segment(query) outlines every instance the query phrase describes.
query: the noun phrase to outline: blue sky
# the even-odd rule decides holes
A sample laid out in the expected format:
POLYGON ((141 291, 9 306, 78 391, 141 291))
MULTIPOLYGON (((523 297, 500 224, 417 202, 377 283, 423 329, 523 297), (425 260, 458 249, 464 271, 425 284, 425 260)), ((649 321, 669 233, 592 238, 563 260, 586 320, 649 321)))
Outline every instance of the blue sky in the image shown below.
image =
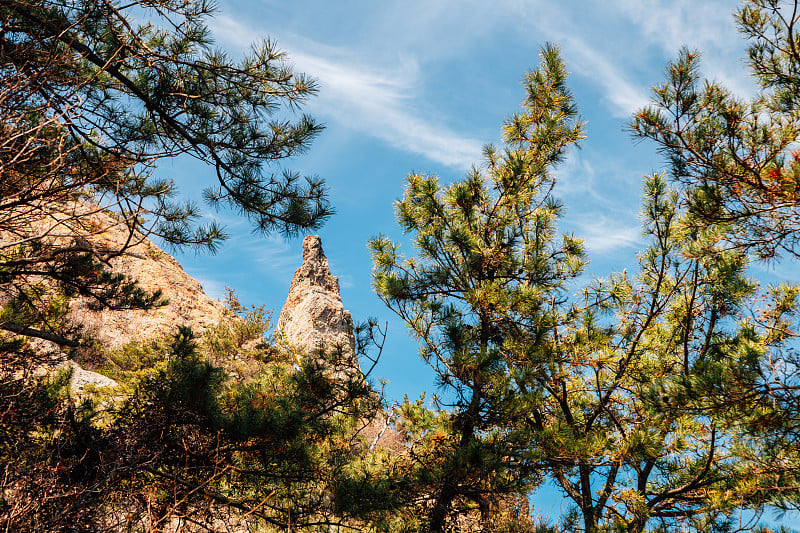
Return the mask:
MULTIPOLYGON (((555 192, 568 208, 560 229, 585 239, 591 262, 588 275, 597 277, 633 265, 641 241, 638 215, 642 175, 664 167, 651 144, 635 144, 624 129, 632 113, 648 102, 650 87, 662 81, 665 64, 685 45, 703 52, 705 73, 745 96, 753 90, 742 60, 745 44, 736 31, 731 12, 738 3, 713 0, 608 0, 604 1, 496 0, 492 2, 465 0, 408 0, 401 2, 297 0, 293 2, 266 0, 222 1, 211 25, 218 45, 236 57, 253 42, 269 37, 285 50, 297 69, 319 79, 320 92, 303 108, 328 126, 306 154, 286 164, 289 168, 326 178, 337 214, 319 231, 334 274, 340 277, 343 302, 357 321, 372 316, 390 324, 386 348, 373 378, 388 380, 387 397, 397 400, 433 390, 433 375, 418 358, 416 342, 371 291, 367 239, 381 233, 403 239, 394 219, 393 202, 402 195, 405 176, 412 171, 436 174, 444 182, 460 178, 469 166, 479 162, 482 145, 499 141, 502 119, 518 108, 523 96, 520 80, 525 71, 536 66, 540 47, 548 40, 560 45, 571 75, 570 82, 587 127, 587 139, 556 172, 559 181, 555 192)), ((178 254, 187 272, 201 281, 209 294, 220 297, 226 285, 235 289, 243 301, 280 311, 293 273, 301 262, 300 241, 252 235, 246 222, 224 212, 210 214, 225 224, 232 236, 216 256, 178 254)), ((185 196, 199 199, 200 184, 213 181, 212 170, 177 161, 160 169, 172 175, 185 196)))

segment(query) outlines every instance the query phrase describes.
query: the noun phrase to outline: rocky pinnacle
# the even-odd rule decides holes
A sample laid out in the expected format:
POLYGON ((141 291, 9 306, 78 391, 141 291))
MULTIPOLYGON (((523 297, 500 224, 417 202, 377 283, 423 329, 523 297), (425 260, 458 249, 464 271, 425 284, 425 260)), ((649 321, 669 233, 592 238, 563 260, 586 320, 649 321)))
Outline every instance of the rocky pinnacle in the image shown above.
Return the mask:
POLYGON ((320 237, 316 235, 306 236, 303 242, 303 262, 294 275, 287 298, 279 316, 275 336, 278 341, 285 342, 293 348, 302 349, 309 353, 323 349, 330 349, 338 346, 351 355, 356 366, 355 343, 353 331, 353 322, 349 311, 344 309, 339 290, 338 278, 330 273, 328 262, 322 248, 320 237))

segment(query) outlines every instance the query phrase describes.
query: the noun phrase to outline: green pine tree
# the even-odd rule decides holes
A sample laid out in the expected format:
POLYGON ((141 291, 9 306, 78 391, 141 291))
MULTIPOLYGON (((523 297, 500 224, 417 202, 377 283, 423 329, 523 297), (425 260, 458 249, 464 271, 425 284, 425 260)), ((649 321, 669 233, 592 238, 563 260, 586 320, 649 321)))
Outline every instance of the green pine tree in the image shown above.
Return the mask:
POLYGON ((769 450, 750 432, 755 420, 779 413, 757 391, 764 386, 764 370, 794 336, 790 324, 797 314, 796 288, 780 287, 763 291, 747 275, 747 256, 739 249, 707 253, 703 233, 691 224, 693 214, 680 191, 670 189, 662 175, 645 180, 643 218, 649 245, 638 254, 638 269, 592 282, 581 294, 570 293, 584 265, 581 242, 569 236, 556 237, 555 224, 561 206, 549 195, 554 181, 550 170, 582 136, 557 49, 545 48, 540 67, 526 77, 523 110, 505 123, 505 149, 486 148, 486 165, 444 189, 434 177, 410 175, 405 195, 396 208, 402 229, 412 235, 417 257, 403 259, 396 245, 383 236, 372 241, 376 293, 404 320, 421 342, 423 358, 436 370, 443 390, 433 410, 406 401, 401 410, 412 452, 401 466, 418 499, 409 499, 406 513, 427 515, 420 527, 436 531, 458 528, 468 516, 479 514, 484 528, 501 527, 490 519, 502 498, 531 492, 542 479, 549 478, 573 504, 565 526, 573 531, 724 531, 742 510, 762 512, 776 493, 797 494, 794 462, 754 464, 753 457, 769 450))
POLYGON ((463 180, 443 188, 434 176, 410 175, 404 198, 397 203, 397 217, 404 232, 411 233, 420 258, 401 258, 397 245, 384 236, 372 240, 375 291, 394 312, 404 319, 422 344, 422 356, 436 371, 444 391, 436 406, 447 409, 439 416, 426 415, 421 403, 402 406, 411 436, 416 434, 411 469, 419 475, 420 491, 427 493, 424 507, 431 531, 443 531, 457 511, 479 508, 484 523, 488 523, 500 498, 529 490, 539 479, 525 423, 531 396, 540 390, 529 381, 532 368, 519 363, 518 357, 537 358, 552 329, 567 319, 572 310, 564 308, 566 283, 581 272, 583 265, 581 244, 569 236, 556 237, 554 225, 562 207, 548 195, 553 184, 551 170, 582 137, 582 125, 565 81, 567 74, 556 47, 544 48, 540 67, 524 78, 526 93, 522 111, 505 121, 503 148, 485 147, 485 166, 473 169, 463 180))
POLYGON ((742 34, 750 40, 748 65, 761 90, 754 98, 744 98, 733 94, 719 83, 703 79, 700 72, 700 53, 686 49, 668 66, 666 81, 655 89, 653 104, 636 114, 631 126, 634 136, 653 140, 670 163, 670 177, 684 187, 691 213, 690 224, 704 230, 707 248, 739 247, 756 252, 760 257, 772 257, 784 251, 796 257, 800 252, 800 153, 796 148, 800 125, 796 110, 800 93, 800 55, 797 51, 798 2, 781 0, 747 0, 734 15, 742 34))
POLYGON ((317 90, 314 80, 294 71, 283 53, 269 40, 256 45, 239 61, 214 48, 208 24, 215 7, 204 0, 169 0, 121 2, 17 0, 0 3, 0 129, 0 301, 13 303, 2 312, 0 328, 10 333, 44 338, 66 346, 79 344, 74 332, 65 329, 57 302, 81 294, 106 307, 150 307, 159 303, 159 295, 145 295, 124 279, 106 272, 108 262, 151 235, 173 246, 196 245, 214 250, 226 234, 215 223, 197 225, 201 214, 195 202, 175 200, 175 186, 158 164, 182 156, 206 164, 205 198, 211 205, 235 209, 264 234, 276 231, 289 235, 318 226, 332 213, 322 179, 301 176, 281 166, 282 161, 306 150, 322 127, 310 116, 294 113, 317 90), (113 223, 128 236, 117 243, 98 237, 99 225, 113 223), (103 213, 111 216, 101 223, 97 220, 103 213))
MULTIPOLYGON (((681 207, 688 213, 683 222, 695 241, 687 252, 694 257, 711 256, 735 249, 750 254, 753 259, 775 261, 783 253, 793 262, 800 254, 800 155, 796 144, 800 134, 797 106, 800 98, 800 56, 797 51, 797 25, 800 21, 799 2, 792 0, 747 0, 734 14, 741 32, 748 40, 748 67, 757 84, 758 93, 749 99, 736 96, 720 84, 703 79, 699 54, 683 49, 676 60, 668 65, 666 81, 654 90, 653 104, 636 114, 631 126, 634 135, 654 141, 670 163, 669 177, 682 188, 681 207)), ((746 327, 762 326, 761 342, 772 345, 739 369, 730 369, 728 378, 737 385, 722 389, 710 383, 698 389, 715 401, 715 408, 736 411, 743 433, 739 438, 737 469, 753 472, 757 478, 773 480, 758 497, 784 509, 797 509, 800 502, 795 486, 800 459, 797 449, 800 402, 796 369, 800 361, 795 348, 798 331, 796 316, 797 288, 787 284, 767 289, 762 296, 772 305, 749 305, 746 327)))

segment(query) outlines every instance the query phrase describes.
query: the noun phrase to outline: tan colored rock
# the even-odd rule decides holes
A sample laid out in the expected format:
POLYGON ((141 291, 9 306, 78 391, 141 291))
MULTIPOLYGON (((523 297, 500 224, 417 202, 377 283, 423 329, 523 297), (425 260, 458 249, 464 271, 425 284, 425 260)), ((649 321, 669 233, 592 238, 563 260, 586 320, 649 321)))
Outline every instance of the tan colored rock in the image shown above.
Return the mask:
MULTIPOLYGON (((276 340, 287 344, 291 348, 307 354, 319 350, 341 346, 350 357, 350 366, 360 379, 361 372, 355 352, 355 342, 352 318, 350 312, 344 309, 337 277, 330 273, 328 261, 323 251, 319 235, 306 236, 303 242, 303 263, 294 274, 286 301, 281 311, 275 333, 276 340)), ((405 449, 402 434, 393 426, 391 413, 378 411, 369 419, 362 420, 362 426, 358 432, 370 448, 388 448, 401 454, 405 449)))
MULTIPOLYGON (((149 240, 145 240, 131 248, 123 255, 110 261, 112 270, 138 281, 139 286, 150 293, 160 289, 168 304, 151 310, 93 310, 92 300, 80 299, 72 304, 71 316, 74 321, 83 325, 87 332, 107 347, 117 347, 136 339, 148 339, 175 332, 178 325, 189 325, 197 334, 218 323, 224 312, 224 304, 206 295, 199 282, 187 274, 176 260, 149 240)), ((113 227, 105 235, 113 239, 113 227)))
POLYGON ((70 389, 73 394, 80 395, 87 389, 116 388, 118 385, 116 381, 101 374, 84 369, 79 365, 73 361, 69 361, 64 364, 72 368, 72 374, 70 382, 70 389))
MULTIPOLYGON (((56 204, 42 204, 38 219, 27 217, 28 224, 13 231, 0 232, 0 251, 31 239, 65 246, 77 238, 81 244, 100 252, 124 250, 121 255, 109 259, 110 270, 138 281, 140 287, 151 293, 160 289, 169 305, 150 310, 97 310, 92 299, 80 298, 71 302, 70 321, 82 325, 86 332, 101 342, 104 346, 113 348, 137 339, 143 340, 174 332, 178 325, 187 325, 199 332, 218 323, 224 311, 224 305, 204 293, 201 284, 185 273, 177 261, 144 236, 99 207, 87 203, 77 202, 68 205, 56 204)), ((0 294, 0 302, 6 295, 0 294)))
POLYGON ((303 263, 294 274, 288 295, 279 317, 275 333, 276 340, 287 343, 290 347, 309 352, 340 347, 353 358, 354 367, 359 368, 355 355, 355 342, 353 330, 353 321, 349 311, 344 309, 339 290, 338 278, 330 273, 327 259, 322 248, 320 237, 316 235, 306 236, 303 242, 303 263))

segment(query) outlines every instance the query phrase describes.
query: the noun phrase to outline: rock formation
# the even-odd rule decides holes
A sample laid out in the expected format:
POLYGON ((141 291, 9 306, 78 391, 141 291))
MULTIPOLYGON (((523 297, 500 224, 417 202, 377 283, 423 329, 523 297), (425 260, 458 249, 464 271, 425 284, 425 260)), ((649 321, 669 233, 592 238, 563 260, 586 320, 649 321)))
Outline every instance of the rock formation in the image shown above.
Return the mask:
POLYGON ((359 368, 355 354, 355 341, 353 331, 353 321, 349 311, 344 309, 339 290, 338 278, 331 274, 327 259, 322 248, 320 237, 316 235, 306 236, 303 242, 303 263, 294 274, 286 300, 279 317, 275 333, 276 340, 287 343, 290 347, 309 353, 339 347, 352 358, 354 368, 359 368))
POLYGON ((88 389, 111 388, 116 388, 118 385, 116 381, 101 374, 84 369, 79 365, 73 361, 66 361, 65 365, 69 366, 72 370, 72 374, 70 382, 70 389, 73 395, 82 395, 88 389))
MULTIPOLYGON (((286 300, 280 314, 275 332, 276 341, 285 343, 302 357, 319 350, 342 348, 346 356, 347 367, 357 373, 355 377, 363 379, 355 351, 354 329, 350 312, 344 309, 339 290, 338 278, 331 274, 326 256, 323 251, 319 235, 306 236, 303 242, 303 263, 294 274, 286 300)), ((371 418, 362 420, 363 425, 359 432, 371 448, 386 447, 400 454, 404 451, 402 436, 392 425, 392 418, 389 413, 379 410, 371 418)))
MULTIPOLYGON (((223 315, 226 306, 205 294, 200 283, 185 273, 177 261, 140 233, 131 235, 129 228, 109 214, 86 204, 75 204, 73 208, 80 216, 86 227, 91 228, 79 236, 85 244, 97 249, 125 249, 124 253, 111 259, 107 266, 112 272, 124 275, 137 281, 140 287, 151 293, 160 290, 168 304, 151 310, 116 309, 98 309, 93 300, 80 296, 72 301, 67 319, 106 348, 115 348, 134 340, 148 340, 175 332, 178 325, 188 325, 197 333, 217 324, 223 315)), ((35 376, 68 366, 72 371, 71 388, 72 394, 81 394, 86 390, 115 387, 116 381, 84 368, 74 361, 68 361, 57 345, 47 341, 32 338, 28 343, 40 357, 42 362, 32 369, 35 376)), ((57 217, 52 220, 32 221, 30 233, 44 235, 51 241, 67 245, 76 235, 67 224, 60 226, 57 217)), ((6 232, 0 232, 0 251, 13 245, 21 236, 6 232)), ((8 296, 0 291, 0 303, 8 296)))
MULTIPOLYGON (((135 339, 154 338, 174 331, 177 325, 188 325, 198 332, 218 323, 224 310, 224 304, 204 294, 201 284, 185 273, 179 263, 142 234, 132 233, 128 226, 100 208, 83 202, 45 211, 40 220, 31 220, 26 235, 20 230, 16 233, 0 231, 0 252, 31 236, 38 235, 44 241, 66 246, 74 239, 79 238, 83 245, 100 250, 125 250, 122 254, 112 258, 107 266, 111 271, 137 280, 140 287, 149 292, 160 289, 168 304, 152 310, 97 310, 96 302, 86 298, 79 298, 71 302, 70 322, 81 326, 91 336, 107 347, 116 347, 135 339)), ((8 296, 0 292, 0 303, 8 296)))
MULTIPOLYGON (((95 310, 90 300, 80 299, 72 304, 71 316, 74 321, 82 325, 89 334, 108 347, 116 347, 136 339, 148 339, 175 332, 177 325, 189 325, 197 334, 218 323, 224 311, 224 304, 206 295, 200 283, 186 273, 178 262, 148 239, 143 238, 122 255, 110 260, 111 270, 136 280, 141 288, 149 292, 160 289, 168 304, 151 310, 95 310)), ((127 229, 107 215, 99 213, 97 225, 106 229, 95 237, 99 246, 109 242, 106 246, 118 246, 125 241, 127 229)))

